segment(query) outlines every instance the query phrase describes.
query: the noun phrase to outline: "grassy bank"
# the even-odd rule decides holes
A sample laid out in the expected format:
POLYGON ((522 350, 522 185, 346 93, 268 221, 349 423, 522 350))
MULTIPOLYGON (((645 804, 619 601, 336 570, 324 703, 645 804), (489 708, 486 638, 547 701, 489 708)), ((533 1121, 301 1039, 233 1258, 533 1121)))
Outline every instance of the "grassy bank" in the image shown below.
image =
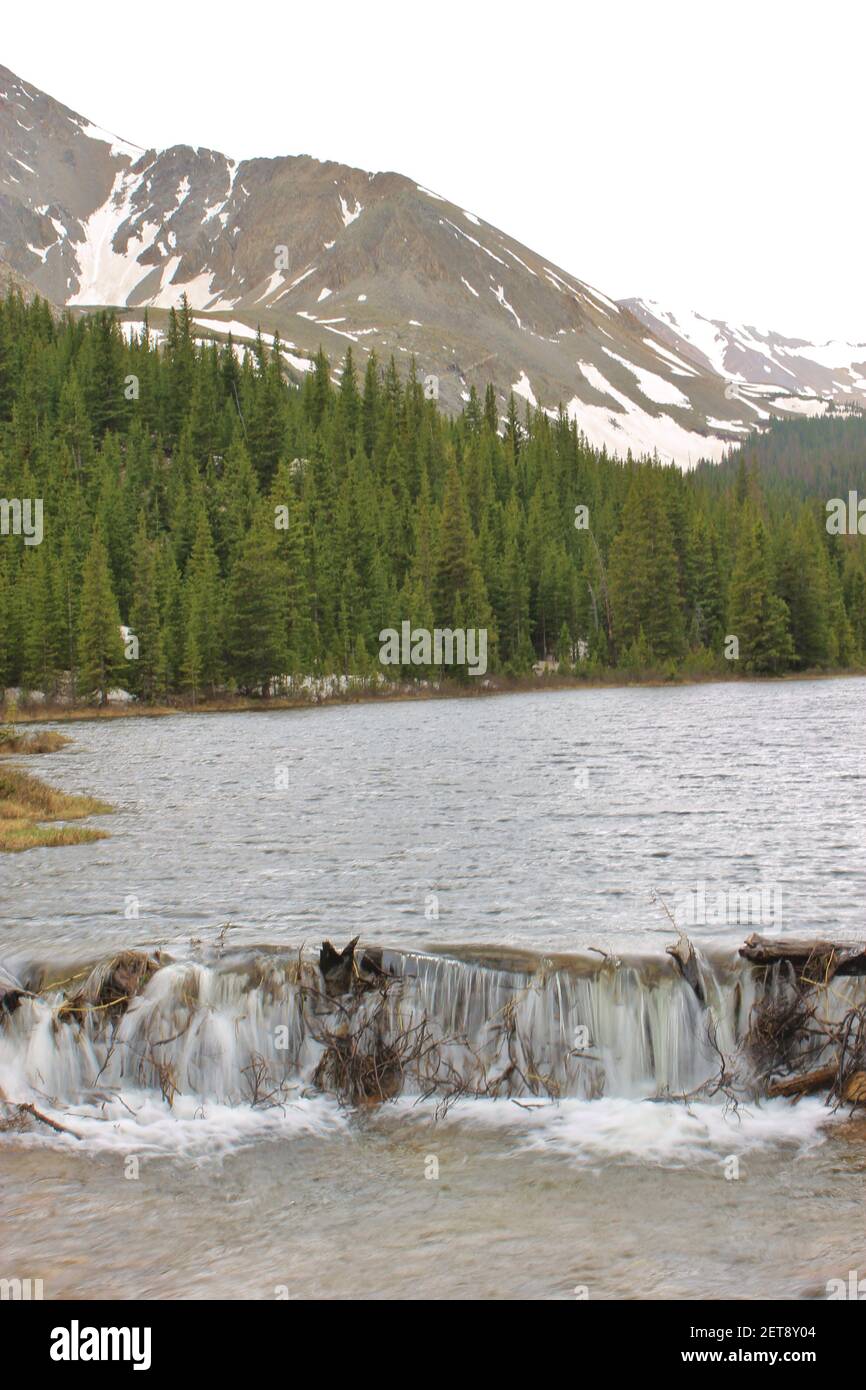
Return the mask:
POLYGON ((43 755, 57 751, 73 741, 67 736, 50 730, 43 730, 37 733, 22 734, 8 725, 0 725, 0 757, 15 755, 43 755))
MULTIPOLYGON (((87 843, 107 837, 105 831, 65 823, 94 815, 107 814, 113 810, 111 806, 93 797, 59 791, 19 768, 0 764, 0 851, 15 852, 41 847, 52 847, 87 843)), ((62 735, 52 735, 47 732, 6 740, 2 751, 10 751, 9 743, 25 744, 14 749, 19 753, 43 753, 51 751, 71 741, 62 735)))

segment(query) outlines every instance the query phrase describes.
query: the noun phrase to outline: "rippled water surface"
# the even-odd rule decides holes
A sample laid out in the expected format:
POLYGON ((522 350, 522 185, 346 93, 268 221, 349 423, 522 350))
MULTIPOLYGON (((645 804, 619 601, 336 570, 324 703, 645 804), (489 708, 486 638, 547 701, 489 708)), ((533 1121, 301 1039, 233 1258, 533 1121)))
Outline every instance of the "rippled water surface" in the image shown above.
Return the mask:
MULTIPOLYGON (((594 1299, 805 1299, 826 1297, 826 1282, 863 1266, 862 1193, 866 1169, 862 1129, 855 1140, 832 1139, 807 1156, 791 1141, 768 1147, 717 1120, 711 1144, 696 1120, 693 1146, 664 1165, 655 1149, 645 1160, 615 1154, 616 1118, 607 1115, 610 1142, 582 1162, 526 1145, 527 1115, 511 1106, 488 1127, 454 1116, 434 1129, 414 1114, 394 1111, 326 1139, 301 1136, 192 1162, 139 1150, 139 1177, 130 1181, 121 1154, 82 1155, 63 1147, 3 1154, 4 1269, 43 1279, 47 1297, 172 1298, 302 1298, 573 1299, 580 1288, 594 1299), (725 1157, 741 1155, 740 1179, 727 1182, 725 1157), (438 1159, 439 1177, 428 1179, 430 1157, 438 1159)), ((682 1114, 645 1105, 657 1135, 689 1126, 682 1114)), ((809 1123, 792 1115, 788 1135, 809 1123)), ((566 1128, 581 1121, 567 1112, 558 1118, 566 1128)), ((635 1117, 625 1120, 634 1139, 635 1117)))
MULTIPOLYGON (((187 1084, 171 1101, 146 1084, 112 1033, 115 1073, 46 1002, 26 1003, 0 1034, 0 1083, 14 1100, 29 1095, 76 1134, 0 1134, 0 1277, 43 1278, 46 1297, 191 1298, 572 1298, 783 1299, 826 1298, 828 1281, 866 1267, 863 1224, 864 1130, 814 1099, 727 1108, 720 1099, 675 1103, 627 1067, 651 1032, 655 1072, 693 1030, 700 1078, 703 1013, 663 952, 672 930, 651 892, 674 904, 703 882, 707 895, 778 886, 785 932, 863 933, 865 680, 561 692, 505 697, 70 724, 73 746, 29 766, 57 785, 111 800, 110 839, 92 845, 0 857, 0 963, 16 965, 158 942, 185 959, 221 960, 220 925, 232 922, 230 958, 252 964, 262 943, 286 946, 354 935, 398 947, 489 945, 568 953, 594 948, 659 955, 669 984, 636 991, 615 968, 604 1013, 609 1078, 626 1077, 594 1098, 465 1100, 442 1116, 410 1095, 382 1108, 350 1113, 295 1079, 283 1105, 252 1107, 241 1083, 253 1036, 263 1050, 270 1036, 264 991, 200 998, 199 1091, 187 1084)), ((689 927, 699 947, 724 942, 729 961, 752 923, 689 927)), ((186 1023, 165 1024, 157 1044, 184 1050, 186 1023)), ((156 974, 151 990, 164 998, 178 964, 156 974)))
MULTIPOLYGON (((0 949, 172 942, 215 930, 227 920, 239 925, 234 940, 296 942, 360 933, 367 939, 415 946, 470 941, 547 948, 661 949, 670 926, 650 897, 654 887, 672 903, 703 881, 711 894, 779 884, 785 930, 828 932, 862 927, 866 768, 866 680, 552 692, 504 697, 72 724, 73 747, 38 762, 39 773, 66 789, 94 792, 119 808, 105 823, 112 838, 89 846, 0 858, 0 949)), ((743 939, 736 921, 727 928, 697 927, 693 935, 743 939)))

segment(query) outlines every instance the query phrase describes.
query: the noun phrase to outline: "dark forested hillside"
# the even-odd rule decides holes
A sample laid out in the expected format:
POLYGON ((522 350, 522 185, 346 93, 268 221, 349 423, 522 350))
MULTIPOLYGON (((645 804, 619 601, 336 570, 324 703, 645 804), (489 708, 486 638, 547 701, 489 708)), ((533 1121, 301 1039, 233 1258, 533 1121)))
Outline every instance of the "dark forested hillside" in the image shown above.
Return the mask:
POLYGON ((431 667, 380 667, 380 632, 408 621, 416 628, 487 628, 489 669, 521 674, 548 653, 583 673, 738 670, 744 673, 858 665, 866 653, 866 537, 827 534, 825 499, 863 476, 849 424, 803 422, 751 444, 744 458, 691 474, 647 461, 622 463, 590 449, 570 422, 535 410, 498 420, 494 393, 471 398, 457 420, 440 413, 412 372, 408 380, 370 354, 360 374, 351 352, 334 368, 321 353, 300 388, 287 383, 281 350, 197 342, 187 307, 172 313, 164 342, 124 337, 110 313, 58 321, 43 303, 10 293, 0 309, 0 683, 54 692, 71 681, 82 696, 118 683, 149 701, 173 692, 268 691, 285 676, 340 674, 431 677, 431 667), (795 498, 788 485, 817 437, 827 441, 813 483, 795 498), (25 500, 43 502, 40 542, 17 523, 25 500), (134 651, 119 632, 123 622, 135 636, 134 651))
POLYGON ((835 411, 824 417, 775 422, 762 433, 754 435, 719 464, 703 463, 698 470, 702 482, 721 490, 733 483, 743 466, 780 499, 815 497, 828 498, 847 494, 849 489, 859 489, 861 495, 866 495, 866 416, 859 409, 848 412, 835 411))

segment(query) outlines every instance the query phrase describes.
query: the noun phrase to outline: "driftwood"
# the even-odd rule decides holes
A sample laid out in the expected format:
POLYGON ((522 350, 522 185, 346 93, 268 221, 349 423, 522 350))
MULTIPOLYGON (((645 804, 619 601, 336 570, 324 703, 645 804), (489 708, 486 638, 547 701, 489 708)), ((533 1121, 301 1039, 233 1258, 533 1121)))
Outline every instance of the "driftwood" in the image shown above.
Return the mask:
POLYGON ((23 1130, 26 1123, 24 1117, 28 1116, 40 1122, 57 1133, 68 1134, 77 1139, 82 1138, 79 1134, 57 1121, 53 1120, 35 1107, 32 1103, 28 1102, 23 1103, 9 1100, 0 1088, 0 1107, 11 1113, 0 1117, 0 1132, 11 1130, 23 1130))
POLYGON ((354 939, 341 952, 325 941, 320 951, 319 972, 299 979, 306 1035, 323 1048, 312 1082, 317 1090, 334 1096, 342 1106, 365 1107, 396 1099, 411 1079, 420 1101, 436 1097, 436 1115, 441 1117, 460 1097, 512 1097, 519 1085, 531 1096, 558 1097, 558 1084, 533 1054, 531 1039, 520 1034, 517 998, 511 998, 488 1024, 490 1053, 486 1058, 464 1034, 445 1034, 424 1013, 417 1017, 411 1006, 404 1012, 400 1005, 405 977, 385 967, 383 953, 377 948, 362 949, 356 956, 354 939), (463 1057, 454 1057, 452 1050, 457 1048, 463 1057))
POLYGON ((806 974, 810 983, 822 984, 837 976, 866 975, 866 945, 854 942, 782 938, 772 938, 753 933, 739 951, 740 956, 756 965, 772 965, 786 961, 799 972, 806 974))
POLYGON ((853 1005, 835 1022, 826 1004, 831 983, 838 976, 866 976, 866 946, 859 942, 771 937, 752 934, 740 950, 740 957, 766 970, 765 988, 751 1010, 744 1047, 761 1095, 791 1099, 821 1091, 827 1092, 827 1103, 837 1110, 842 1104, 866 1105, 866 1005, 853 1005))
POLYGON ((354 973, 354 952, 359 939, 356 935, 342 951, 337 951, 329 940, 323 941, 320 951, 319 964, 326 991, 330 995, 342 995, 350 990, 354 973))
POLYGON ((4 1015, 11 1015, 17 1010, 22 998, 29 997, 30 992, 22 986, 19 980, 10 973, 4 967, 0 966, 0 1024, 2 1024, 4 1015))
POLYGON ((683 979, 689 984, 702 1006, 706 1008, 706 995, 697 955, 691 942, 678 925, 675 917, 657 890, 653 889, 651 895, 652 901, 662 909, 673 927, 677 930, 678 936, 676 944, 667 946, 664 950, 672 957, 683 979))
POLYGON ((851 1074, 848 1078, 843 1089, 842 1098, 846 1103, 866 1103, 866 1072, 858 1071, 851 1074))
POLYGON ((0 981, 0 1022, 4 1014, 10 1015, 16 1011, 26 991, 16 989, 0 981))
POLYGON ((701 1004, 706 1006, 706 996, 695 950, 691 942, 687 936, 681 934, 676 944, 667 946, 666 951, 674 960, 682 977, 690 986, 701 1004))
POLYGON ((769 1098, 791 1098, 831 1088, 838 1076, 838 1066, 834 1064, 819 1068, 813 1071, 774 1082, 768 1086, 766 1093, 769 1098))
POLYGON ((323 941, 320 951, 319 964, 327 995, 333 998, 355 991, 374 988, 383 980, 391 978, 381 965, 382 953, 375 948, 364 949, 359 959, 354 952, 359 938, 355 937, 339 953, 328 939, 323 941))
POLYGON ((77 1139, 82 1138, 79 1134, 60 1123, 53 1120, 39 1110, 31 1103, 20 1103, 15 1106, 19 1113, 27 1113, 57 1133, 68 1134, 77 1139))

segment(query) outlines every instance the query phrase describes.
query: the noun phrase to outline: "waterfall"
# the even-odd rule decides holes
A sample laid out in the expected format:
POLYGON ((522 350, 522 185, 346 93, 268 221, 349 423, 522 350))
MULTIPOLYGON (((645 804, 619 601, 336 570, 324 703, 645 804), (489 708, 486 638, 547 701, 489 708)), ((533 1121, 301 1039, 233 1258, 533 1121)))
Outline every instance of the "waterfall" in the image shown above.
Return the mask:
MULTIPOLYGON (((158 960, 133 998, 114 1003, 109 961, 74 966, 32 962, 5 976, 6 1003, 0 997, 0 1089, 7 1100, 38 1103, 53 1113, 141 1093, 160 1098, 169 1111, 179 1096, 188 1102, 265 1108, 325 1090, 347 1057, 367 1048, 383 1098, 403 1094, 470 1095, 641 1099, 691 1093, 718 1075, 721 1056, 731 1057, 742 1048, 755 1002, 785 986, 781 972, 748 965, 734 954, 698 957, 701 990, 686 982, 669 955, 624 960, 453 952, 447 955, 387 950, 376 954, 380 974, 352 1004, 327 996, 314 959, 269 948, 158 960)), ((839 1015, 866 996, 864 979, 837 979, 825 1005, 839 1015)))

